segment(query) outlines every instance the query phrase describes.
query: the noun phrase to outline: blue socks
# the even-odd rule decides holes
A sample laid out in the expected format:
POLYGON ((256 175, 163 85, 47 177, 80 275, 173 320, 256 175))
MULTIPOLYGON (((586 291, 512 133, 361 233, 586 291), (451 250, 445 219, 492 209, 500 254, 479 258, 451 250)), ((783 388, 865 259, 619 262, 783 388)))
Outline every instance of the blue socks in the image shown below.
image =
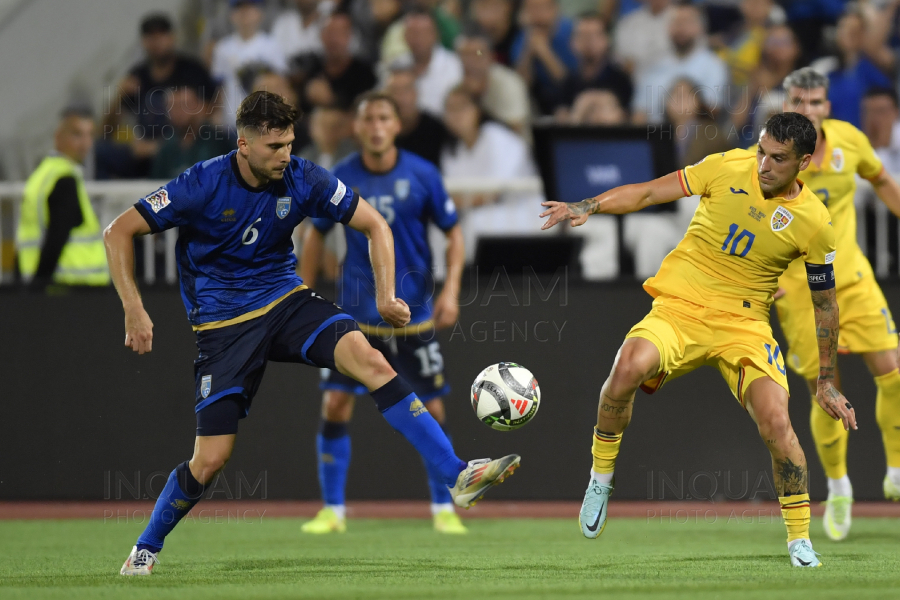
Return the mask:
POLYGON ((459 473, 468 465, 456 456, 449 439, 439 425, 416 396, 408 384, 397 376, 382 387, 370 392, 379 410, 391 426, 405 437, 419 452, 430 471, 433 470, 435 479, 445 486, 454 486, 459 473))
POLYGON ((176 467, 170 474, 166 484, 156 503, 146 528, 137 541, 137 549, 147 549, 155 553, 159 552, 163 546, 165 538, 200 499, 206 487, 198 482, 189 469, 189 461, 185 461, 176 467))
MULTIPOLYGON (((438 471, 422 458, 427 472, 432 504, 452 504, 452 497, 448 488, 438 471)), ((440 424, 441 428, 449 441, 452 443, 448 430, 445 424, 440 424)))
POLYGON ((351 444, 346 423, 339 423, 323 421, 316 439, 318 463, 318 475, 323 498, 325 505, 345 505, 345 489, 351 454, 351 444))

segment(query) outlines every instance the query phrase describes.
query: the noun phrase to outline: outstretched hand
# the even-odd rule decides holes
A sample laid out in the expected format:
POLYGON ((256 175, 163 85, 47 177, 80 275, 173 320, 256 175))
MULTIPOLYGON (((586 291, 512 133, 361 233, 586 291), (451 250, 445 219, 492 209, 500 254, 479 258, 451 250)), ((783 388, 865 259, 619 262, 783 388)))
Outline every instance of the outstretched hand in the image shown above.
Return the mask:
POLYGON ((544 201, 541 205, 549 208, 540 215, 540 218, 549 217, 547 221, 542 225, 541 229, 546 230, 561 222, 570 221, 572 227, 580 226, 586 222, 588 217, 592 213, 587 201, 573 203, 550 201, 544 201))

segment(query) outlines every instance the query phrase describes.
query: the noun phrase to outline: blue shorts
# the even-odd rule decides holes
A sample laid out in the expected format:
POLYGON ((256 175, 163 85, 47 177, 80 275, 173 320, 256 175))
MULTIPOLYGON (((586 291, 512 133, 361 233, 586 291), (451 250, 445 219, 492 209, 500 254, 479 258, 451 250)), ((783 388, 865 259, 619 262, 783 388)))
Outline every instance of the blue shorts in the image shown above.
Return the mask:
MULTIPOLYGON (((433 329, 404 336, 399 334, 383 337, 373 334, 366 334, 371 346, 380 351, 399 375, 408 382, 420 400, 425 401, 447 395, 450 391, 450 387, 446 382, 443 357, 433 329)), ((355 380, 332 369, 328 368, 321 371, 322 378, 320 390, 338 390, 358 395, 368 394, 367 388, 355 380)))
POLYGON ((238 420, 247 416, 254 396, 259 388, 268 361, 298 363, 327 368, 335 368, 334 351, 339 340, 348 333, 359 330, 356 322, 334 304, 308 288, 289 295, 266 314, 242 323, 197 332, 198 357, 195 361, 197 435, 203 436, 236 433, 238 420))

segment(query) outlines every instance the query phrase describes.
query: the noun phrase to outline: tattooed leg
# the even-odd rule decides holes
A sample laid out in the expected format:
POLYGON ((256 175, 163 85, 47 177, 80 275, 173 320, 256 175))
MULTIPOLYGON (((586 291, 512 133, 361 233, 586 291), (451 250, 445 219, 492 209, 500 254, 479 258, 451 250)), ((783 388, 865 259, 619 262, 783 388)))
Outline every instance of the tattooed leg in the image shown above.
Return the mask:
POLYGON ((808 493, 808 474, 806 458, 789 420, 787 391, 767 376, 752 382, 747 390, 746 399, 746 406, 757 425, 761 436, 771 454, 773 466, 773 477, 776 491, 780 497, 808 493))
POLYGON ((653 377, 659 371, 660 359, 659 352, 653 343, 643 338, 629 338, 625 342, 619 352, 609 377, 602 387, 598 410, 597 430, 612 434, 621 434, 630 423, 635 392, 643 382, 653 377))

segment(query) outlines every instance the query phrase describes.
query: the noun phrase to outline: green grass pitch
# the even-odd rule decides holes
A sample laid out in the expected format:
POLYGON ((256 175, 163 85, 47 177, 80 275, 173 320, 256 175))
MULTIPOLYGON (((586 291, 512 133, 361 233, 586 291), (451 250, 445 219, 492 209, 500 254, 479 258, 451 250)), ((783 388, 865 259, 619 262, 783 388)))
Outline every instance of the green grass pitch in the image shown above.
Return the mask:
POLYGON ((612 519, 600 540, 582 539, 575 520, 470 520, 470 535, 453 537, 433 533, 427 520, 350 520, 347 534, 315 537, 299 533, 300 519, 275 518, 239 523, 184 522, 171 536, 152 577, 124 579, 117 573, 142 525, 91 520, 0 522, 0 598, 53 598, 71 600, 86 598, 168 599, 345 598, 503 598, 763 598, 794 597, 851 599, 900 597, 900 520, 855 518, 850 539, 840 543, 829 542, 821 533, 821 520, 813 520, 813 540, 826 565, 818 569, 790 568, 780 519, 763 518, 761 522, 719 521, 705 524, 702 518, 685 523, 640 519, 612 519))

